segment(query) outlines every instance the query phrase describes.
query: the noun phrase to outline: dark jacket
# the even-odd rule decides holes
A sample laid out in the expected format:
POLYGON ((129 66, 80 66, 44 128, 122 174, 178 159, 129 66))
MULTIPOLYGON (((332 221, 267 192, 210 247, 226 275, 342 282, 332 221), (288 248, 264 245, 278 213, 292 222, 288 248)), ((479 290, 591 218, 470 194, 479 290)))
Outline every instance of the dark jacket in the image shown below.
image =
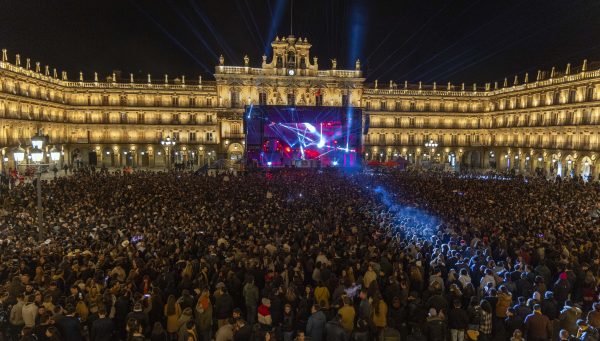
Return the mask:
POLYGON ((234 307, 233 300, 229 293, 224 293, 224 294, 216 298, 215 307, 215 314, 217 319, 225 319, 229 318, 232 314, 234 307))
POLYGON ((582 312, 578 308, 574 307, 565 306, 561 312, 559 317, 560 323, 560 328, 568 331, 570 335, 577 335, 578 327, 576 323, 579 318, 581 318, 582 312))
POLYGON ((249 341, 252 335, 252 329, 250 325, 246 324, 236 332, 234 336, 234 341, 249 341))
POLYGON ((65 316, 55 323, 56 325, 65 340, 74 341, 84 341, 81 330, 81 326, 79 320, 72 316, 65 316))
POLYGON ((526 317, 530 314, 531 314, 532 310, 531 308, 524 304, 517 304, 513 307, 515 310, 515 315, 519 318, 522 323, 524 323, 526 317))
POLYGON ((425 335, 429 341, 441 341, 445 340, 447 329, 446 323, 443 319, 436 316, 437 317, 432 317, 428 318, 425 327, 425 335))
POLYGON ((109 341, 114 339, 115 326, 113 322, 110 318, 104 317, 106 318, 100 318, 93 322, 91 329, 90 335, 91 337, 91 341, 109 341))
POLYGON ((521 320, 517 315, 513 315, 505 318, 504 322, 506 333, 506 335, 511 336, 512 336, 515 330, 518 329, 522 329, 523 325, 523 320, 521 320))
POLYGON ((528 341, 541 340, 546 340, 550 338, 551 333, 552 329, 549 317, 539 313, 534 312, 527 316, 525 320, 525 336, 528 341))
POLYGON ((547 316, 550 320, 554 320, 558 319, 560 314, 560 310, 558 304, 558 302, 553 298, 549 299, 543 299, 541 303, 541 305, 542 313, 547 316))
MULTIPOLYGON (((149 320, 148 314, 145 313, 140 311, 138 312, 133 311, 129 313, 126 317, 126 321, 128 321, 132 319, 136 320, 142 327, 143 333, 147 335, 150 333, 150 329, 149 320)), ((182 309, 183 312, 183 306, 181 309, 182 309)))
POLYGON ((467 329, 469 322, 469 317, 465 309, 457 308, 453 307, 448 314, 448 328, 451 329, 463 330, 467 329))
POLYGON ((342 326, 339 320, 338 319, 334 319, 326 323, 326 336, 327 334, 326 340, 329 341, 346 341, 348 340, 348 336, 342 326))
POLYGON ((326 320, 325 314, 321 311, 317 311, 310 316, 307 323, 306 331, 306 335, 310 337, 312 341, 319 341, 323 340, 323 336, 325 328, 326 320))

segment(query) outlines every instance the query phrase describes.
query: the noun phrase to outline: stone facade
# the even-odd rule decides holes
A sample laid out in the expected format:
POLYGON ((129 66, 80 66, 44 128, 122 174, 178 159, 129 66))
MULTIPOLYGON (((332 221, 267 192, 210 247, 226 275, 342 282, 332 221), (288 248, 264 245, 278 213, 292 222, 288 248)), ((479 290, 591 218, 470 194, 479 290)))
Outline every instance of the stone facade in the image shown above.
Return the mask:
POLYGON ((39 132, 49 137, 49 148, 55 147, 63 151, 61 163, 83 162, 109 166, 164 167, 168 159, 160 141, 168 136, 177 140, 177 146, 170 151, 172 162, 190 161, 197 166, 220 159, 240 159, 244 150, 242 115, 247 105, 350 106, 363 108, 364 123, 369 125, 368 133, 363 136, 364 159, 386 161, 402 156, 417 165, 446 164, 470 168, 517 169, 525 173, 541 169, 550 174, 583 174, 598 178, 597 158, 600 151, 600 68, 586 62, 577 69, 568 65, 564 71, 539 72, 533 81, 526 75, 521 83, 517 77, 510 83, 477 85, 429 84, 366 84, 358 60, 353 70, 338 70, 336 60, 327 61, 327 69, 320 70, 318 59, 310 55, 310 45, 306 39, 291 36, 273 41, 271 62, 263 55, 260 68, 252 67, 247 55, 239 66, 228 66, 222 56, 215 68, 215 81, 191 80, 182 76, 172 79, 166 75, 157 80, 148 75, 146 79, 136 79, 115 73, 100 81, 95 73, 91 81, 80 74, 77 80, 69 80, 67 73, 31 65, 29 59, 22 63, 18 54, 12 64, 4 49, 0 69, 0 144, 4 158, 3 167, 14 167, 11 150, 18 145, 27 148, 30 137, 39 132), (435 149, 424 145, 432 140, 438 145, 435 149))

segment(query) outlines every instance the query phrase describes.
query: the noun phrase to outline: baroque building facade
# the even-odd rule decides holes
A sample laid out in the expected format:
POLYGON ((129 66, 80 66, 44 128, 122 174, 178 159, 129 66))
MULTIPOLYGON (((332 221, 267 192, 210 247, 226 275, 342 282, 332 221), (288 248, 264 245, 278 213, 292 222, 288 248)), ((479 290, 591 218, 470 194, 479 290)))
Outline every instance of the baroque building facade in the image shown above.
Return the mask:
POLYGON ((239 160, 244 154, 243 114, 247 105, 348 106, 362 108, 364 129, 362 154, 366 160, 388 161, 401 157, 418 166, 445 164, 450 167, 513 169, 526 173, 538 171, 565 176, 576 174, 598 178, 600 171, 597 159, 600 153, 600 68, 586 62, 576 69, 568 65, 564 71, 540 72, 530 80, 527 74, 520 83, 517 77, 510 83, 476 85, 430 84, 366 84, 358 60, 352 70, 339 70, 335 59, 327 62, 328 69, 319 69, 319 59, 310 55, 311 46, 307 39, 290 36, 275 39, 271 61, 263 55, 261 67, 252 67, 247 55, 242 66, 228 66, 222 56, 215 68, 214 81, 203 81, 201 77, 192 81, 182 76, 172 79, 167 75, 157 81, 149 75, 142 80, 115 73, 99 81, 97 74, 87 81, 81 72, 77 80, 69 80, 66 73, 21 60, 18 54, 12 63, 4 49, 0 63, 0 146, 3 156, 2 169, 15 166, 11 151, 19 145, 27 149, 31 137, 38 133, 48 136, 48 147, 62 150, 61 164, 79 162, 112 167, 165 167, 171 162, 189 162, 201 166, 220 159, 239 160), (160 143, 168 137, 177 141, 176 147, 166 150, 160 143))

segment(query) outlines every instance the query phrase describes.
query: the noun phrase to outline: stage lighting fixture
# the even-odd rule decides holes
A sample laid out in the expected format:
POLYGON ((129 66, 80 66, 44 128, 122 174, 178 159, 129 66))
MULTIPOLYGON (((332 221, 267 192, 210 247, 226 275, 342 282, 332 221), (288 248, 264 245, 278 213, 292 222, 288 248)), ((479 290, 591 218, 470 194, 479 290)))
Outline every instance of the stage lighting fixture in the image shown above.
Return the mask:
POLYGON ((333 161, 332 164, 333 166, 337 166, 338 165, 338 161, 333 161))
POLYGON ((272 166, 272 162, 270 161, 268 161, 267 164, 269 167, 272 166))

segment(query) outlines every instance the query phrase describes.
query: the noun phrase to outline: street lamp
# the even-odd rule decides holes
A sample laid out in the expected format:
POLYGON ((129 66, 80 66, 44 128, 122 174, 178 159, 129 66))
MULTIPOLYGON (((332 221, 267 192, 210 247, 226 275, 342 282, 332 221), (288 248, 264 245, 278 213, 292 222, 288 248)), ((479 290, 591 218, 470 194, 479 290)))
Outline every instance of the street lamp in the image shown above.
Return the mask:
POLYGON ((161 140, 160 142, 163 146, 165 149, 167 156, 167 169, 171 168, 170 167, 170 159, 171 155, 169 151, 170 147, 177 145, 175 139, 171 139, 170 136, 165 137, 167 138, 161 140))
POLYGON ((425 147, 431 149, 431 154, 430 158, 432 162, 435 150, 438 146, 438 143, 431 139, 429 141, 425 143, 425 147))
POLYGON ((33 162, 38 163, 42 161, 44 156, 44 152, 39 148, 35 147, 31 149, 30 154, 33 162))
POLYGON ((60 160, 60 152, 55 148, 57 147, 53 147, 50 151, 50 157, 52 161, 56 162, 60 160))
POLYGON ((13 156, 15 163, 15 167, 19 165, 18 164, 24 160, 25 156, 25 150, 19 146, 13 150, 13 156))

